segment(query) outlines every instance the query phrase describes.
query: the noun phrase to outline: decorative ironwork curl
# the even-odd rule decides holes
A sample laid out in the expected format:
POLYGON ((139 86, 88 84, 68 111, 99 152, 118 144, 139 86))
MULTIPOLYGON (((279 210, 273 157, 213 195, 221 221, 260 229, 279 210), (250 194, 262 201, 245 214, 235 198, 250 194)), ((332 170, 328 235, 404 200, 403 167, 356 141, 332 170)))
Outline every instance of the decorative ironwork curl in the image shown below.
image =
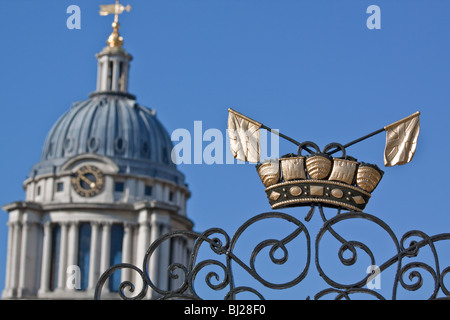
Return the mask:
POLYGON ((310 237, 306 227, 298 219, 286 214, 278 212, 268 212, 256 216, 245 223, 238 229, 231 241, 230 252, 230 258, 237 263, 262 284, 267 287, 274 289, 284 289, 292 287, 302 281, 306 276, 309 268, 311 252, 310 251, 310 237), (287 244, 297 238, 301 233, 305 234, 307 245, 306 250, 307 258, 305 266, 298 276, 288 282, 276 284, 264 279, 256 270, 255 262, 258 255, 265 247, 270 247, 269 254, 270 259, 274 264, 281 265, 287 262, 288 258, 288 251, 286 247, 287 244), (239 238, 248 227, 255 223, 264 219, 269 219, 271 218, 278 218, 289 222, 297 226, 297 227, 294 231, 284 238, 280 240, 272 239, 265 240, 256 245, 250 257, 250 268, 244 263, 232 252, 239 238), (275 258, 275 253, 278 249, 282 249, 283 255, 281 258, 275 258))
MULTIPOLYGON (((291 215, 279 212, 267 212, 255 216, 240 226, 232 237, 221 228, 212 228, 200 233, 192 231, 176 231, 165 234, 150 245, 145 255, 141 269, 131 264, 123 263, 111 267, 102 274, 96 286, 95 299, 101 299, 102 288, 113 273, 120 269, 130 269, 137 273, 142 281, 142 289, 133 296, 128 296, 125 292, 135 293, 135 285, 128 280, 122 282, 119 287, 118 296, 123 299, 139 299, 150 297, 150 293, 156 294, 159 299, 202 299, 196 289, 200 273, 206 272, 204 282, 209 289, 219 292, 224 292, 223 298, 227 300, 235 299, 241 293, 251 294, 260 299, 264 299, 264 295, 255 288, 235 285, 238 281, 235 277, 233 266, 238 266, 264 287, 279 290, 295 287, 306 278, 311 264, 311 247, 309 231, 303 223, 291 215), (167 268, 167 278, 179 280, 176 288, 159 288, 150 277, 152 256, 163 243, 178 237, 187 238, 193 241, 192 252, 186 265, 179 263, 171 263, 167 268), (256 244, 248 257, 244 259, 236 249, 240 240, 249 228, 264 220, 271 222, 271 219, 278 219, 293 226, 284 230, 289 230, 285 236, 263 240, 256 244), (263 253, 267 253, 269 262, 275 266, 284 265, 290 260, 292 252, 306 254, 305 264, 299 267, 293 279, 280 283, 267 279, 257 270, 256 262, 263 253), (302 249, 296 244, 295 239, 306 239, 306 246, 302 249), (202 260, 200 253, 201 247, 203 254, 206 248, 210 256, 202 260)), ((361 273, 361 278, 352 283, 337 280, 325 272, 319 253, 325 234, 329 234, 340 243, 337 255, 341 264, 345 267, 354 266, 358 261, 360 252, 367 256, 372 265, 379 265, 380 275, 389 268, 396 268, 392 289, 392 300, 397 299, 398 289, 402 288, 409 292, 414 292, 424 287, 425 273, 433 279, 432 292, 427 299, 450 298, 450 291, 443 281, 450 272, 450 265, 442 269, 435 243, 450 239, 450 233, 439 234, 431 237, 421 231, 413 230, 406 233, 399 240, 389 226, 379 218, 367 213, 359 212, 338 212, 328 220, 322 206, 318 204, 310 208, 305 220, 310 221, 317 206, 323 223, 316 236, 314 247, 316 269, 321 277, 329 287, 314 295, 314 299, 328 298, 334 295, 334 299, 351 299, 352 295, 365 295, 369 297, 382 300, 387 299, 381 293, 366 286, 375 275, 365 272, 361 273), (371 248, 363 242, 345 238, 335 230, 338 225, 344 221, 367 221, 383 230, 393 244, 395 249, 391 257, 380 263, 371 248), (432 262, 415 261, 425 247, 430 249, 432 254, 432 262)))
POLYGON ((386 300, 382 295, 377 292, 376 291, 365 288, 350 288, 345 290, 341 290, 333 288, 330 288, 323 290, 316 294, 314 297, 315 300, 318 300, 323 297, 332 293, 336 293, 334 300, 340 300, 344 299, 347 300, 351 300, 350 295, 353 294, 364 294, 372 296, 380 300, 386 300))
POLYGON ((397 249, 397 254, 400 250, 400 247, 395 235, 388 225, 378 218, 367 213, 353 212, 349 212, 344 214, 340 214, 326 221, 322 208, 319 206, 324 223, 317 235, 315 247, 316 257, 316 267, 321 277, 330 285, 335 288, 343 289, 356 288, 361 288, 367 284, 370 276, 363 273, 364 277, 358 282, 351 284, 347 284, 339 283, 333 280, 324 272, 319 260, 319 245, 325 233, 328 232, 333 235, 336 239, 342 243, 341 247, 339 248, 338 255, 342 264, 346 266, 354 265, 358 258, 357 251, 356 249, 358 248, 365 252, 370 257, 371 265, 376 265, 375 257, 368 246, 358 241, 347 241, 333 229, 333 226, 344 220, 355 219, 364 219, 374 223, 386 231, 393 241, 397 249), (352 257, 348 258, 344 258, 342 254, 346 251, 350 251, 352 257))
POLYGON ((140 276, 142 280, 143 284, 141 291, 135 296, 129 297, 125 294, 125 290, 127 287, 132 294, 135 290, 135 285, 130 281, 123 281, 119 286, 118 293, 121 299, 128 300, 139 300, 145 297, 146 293, 147 293, 148 287, 146 284, 145 276, 143 271, 134 265, 126 263, 122 263, 113 266, 107 269, 101 276, 98 281, 96 286, 94 295, 96 299, 100 298, 103 286, 111 275, 118 270, 126 268, 131 269, 137 272, 140 276))

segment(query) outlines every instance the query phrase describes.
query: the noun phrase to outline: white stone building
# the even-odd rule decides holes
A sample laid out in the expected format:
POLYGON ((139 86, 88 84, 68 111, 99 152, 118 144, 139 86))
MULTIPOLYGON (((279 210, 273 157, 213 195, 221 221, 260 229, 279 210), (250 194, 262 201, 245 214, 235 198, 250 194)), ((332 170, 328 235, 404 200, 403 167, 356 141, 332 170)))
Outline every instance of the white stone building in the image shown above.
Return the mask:
MULTIPOLYGON (((173 230, 192 230, 193 223, 186 217, 186 202, 190 195, 183 174, 179 172, 171 160, 172 143, 169 135, 156 117, 155 112, 138 104, 135 97, 128 92, 128 79, 131 56, 122 47, 122 40, 118 33, 119 24, 115 22, 107 46, 97 55, 98 63, 97 89, 87 100, 75 103, 54 125, 45 140, 40 161, 32 167, 28 177, 24 182, 25 200, 4 205, 3 209, 9 213, 6 279, 2 299, 92 299, 98 278, 110 266, 124 261, 140 267, 149 244, 163 234, 173 230)), ((175 280, 168 277, 167 266, 174 262, 187 263, 190 245, 186 242, 174 239, 165 243, 150 262, 149 278, 164 290, 176 285, 175 280)), ((139 282, 132 270, 124 269, 114 274, 102 291, 102 298, 119 297, 114 293, 121 281, 128 279, 139 282)), ((148 298, 155 298, 150 289, 148 298)))

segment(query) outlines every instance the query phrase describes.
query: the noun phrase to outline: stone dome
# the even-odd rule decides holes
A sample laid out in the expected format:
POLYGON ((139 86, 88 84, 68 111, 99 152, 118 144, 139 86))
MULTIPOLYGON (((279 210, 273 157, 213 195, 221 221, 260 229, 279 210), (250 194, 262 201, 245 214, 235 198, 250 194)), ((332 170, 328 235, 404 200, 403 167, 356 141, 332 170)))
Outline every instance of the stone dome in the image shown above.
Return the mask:
MULTIPOLYGON (((33 178, 43 174, 59 174, 62 165, 70 159, 84 155, 95 155, 107 157, 113 161, 119 168, 118 174, 137 175, 168 180, 180 185, 184 185, 184 175, 178 171, 171 158, 171 153, 173 145, 168 133, 156 117, 155 111, 142 106, 137 103, 134 95, 128 93, 128 82, 131 57, 120 45, 111 45, 108 41, 109 45, 96 55, 98 63, 97 82, 97 90, 86 100, 73 103, 72 107, 58 119, 48 134, 43 147, 40 162, 32 167, 29 177, 33 178)), ((113 33, 118 33, 115 28, 113 33)))
POLYGON ((73 103, 72 107, 58 119, 48 134, 43 147, 40 162, 33 166, 30 173, 31 177, 42 174, 53 173, 58 173, 60 166, 69 159, 79 155, 91 153, 108 157, 117 164, 121 173, 142 175, 169 180, 179 184, 184 182, 184 177, 177 169, 171 158, 172 142, 168 133, 156 117, 155 111, 139 105, 131 95, 114 92, 96 92, 87 100, 73 103))

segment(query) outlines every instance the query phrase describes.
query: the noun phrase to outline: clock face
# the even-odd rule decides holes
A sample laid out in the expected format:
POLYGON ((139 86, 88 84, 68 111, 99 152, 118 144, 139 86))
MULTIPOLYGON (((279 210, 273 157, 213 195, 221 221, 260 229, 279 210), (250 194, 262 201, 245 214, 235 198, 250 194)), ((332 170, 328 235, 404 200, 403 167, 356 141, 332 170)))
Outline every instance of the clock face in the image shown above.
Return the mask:
POLYGON ((103 174, 100 169, 92 165, 85 165, 80 168, 73 174, 72 181, 72 185, 74 189, 80 196, 85 197, 92 197, 98 194, 102 191, 104 183, 104 179, 103 174))

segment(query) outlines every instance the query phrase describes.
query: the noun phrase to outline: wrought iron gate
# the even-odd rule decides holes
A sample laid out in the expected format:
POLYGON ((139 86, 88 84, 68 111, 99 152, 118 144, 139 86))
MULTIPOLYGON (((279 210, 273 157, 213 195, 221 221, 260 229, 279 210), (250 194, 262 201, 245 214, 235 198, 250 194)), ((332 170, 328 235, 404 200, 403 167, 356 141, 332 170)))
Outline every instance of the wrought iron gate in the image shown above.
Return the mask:
MULTIPOLYGON (((142 289, 136 293, 134 284, 129 281, 122 282, 119 288, 118 295, 123 299, 141 299, 147 296, 149 289, 158 295, 158 299, 202 299, 201 295, 196 291, 200 272, 210 265, 221 271, 209 271, 203 279, 209 289, 226 293, 222 296, 226 300, 236 299, 240 293, 247 292, 260 299, 266 298, 254 287, 243 285, 236 285, 239 281, 232 267, 238 266, 265 288, 281 290, 299 286, 308 275, 312 264, 311 255, 313 250, 315 269, 329 287, 305 298, 310 299, 332 298, 337 299, 350 299, 356 294, 369 298, 398 300, 398 291, 401 287, 407 292, 413 292, 423 288, 426 273, 431 285, 431 291, 427 299, 450 299, 450 292, 444 281, 450 270, 450 265, 442 267, 436 243, 450 244, 450 233, 446 233, 430 236, 421 231, 413 230, 406 233, 399 239, 388 225, 378 217, 367 213, 354 211, 344 212, 337 210, 337 214, 327 220, 322 204, 316 204, 311 207, 305 219, 307 224, 317 209, 323 223, 315 238, 315 242, 312 247, 310 234, 306 225, 294 216, 279 212, 269 212, 256 215, 240 226, 232 237, 221 228, 211 228, 202 233, 190 231, 177 231, 166 234, 150 245, 147 251, 141 268, 131 264, 123 263, 110 267, 100 278, 95 289, 95 299, 100 299, 103 285, 112 274, 118 270, 125 268, 135 270, 143 284, 142 289), (178 237, 193 239, 192 251, 187 265, 175 262, 167 267, 168 276, 179 281, 180 285, 173 289, 165 290, 157 287, 149 276, 149 262, 152 255, 162 243, 178 237), (341 243, 337 254, 340 262, 345 267, 354 265, 358 259, 358 252, 363 252, 370 260, 371 265, 376 266, 371 273, 364 273, 357 281, 350 284, 338 280, 327 272, 320 257, 321 242, 326 234, 341 243), (361 241, 346 239, 336 230, 345 221, 365 221, 375 225, 385 231, 396 250, 389 258, 382 261, 376 257, 371 248, 361 241), (235 249, 236 244, 246 230, 261 221, 276 221, 288 223, 292 228, 286 228, 287 234, 277 239, 271 238, 260 241, 254 246, 248 259, 240 258, 235 249), (296 267, 298 274, 283 283, 271 281, 257 270, 256 264, 258 257, 263 252, 268 253, 271 264, 282 265, 288 262, 293 252, 303 254, 302 265, 296 267), (384 295, 368 285, 377 275, 383 274, 390 269, 394 274, 390 295, 384 295), (431 250, 431 262, 415 259, 424 250, 431 250), (208 248, 207 258, 200 258, 200 248, 208 248), (295 244, 292 248, 288 246, 301 237, 304 245, 295 244), (405 281, 405 277, 409 277, 409 281, 405 281)), ((299 296, 294 299, 305 299, 299 296)))

